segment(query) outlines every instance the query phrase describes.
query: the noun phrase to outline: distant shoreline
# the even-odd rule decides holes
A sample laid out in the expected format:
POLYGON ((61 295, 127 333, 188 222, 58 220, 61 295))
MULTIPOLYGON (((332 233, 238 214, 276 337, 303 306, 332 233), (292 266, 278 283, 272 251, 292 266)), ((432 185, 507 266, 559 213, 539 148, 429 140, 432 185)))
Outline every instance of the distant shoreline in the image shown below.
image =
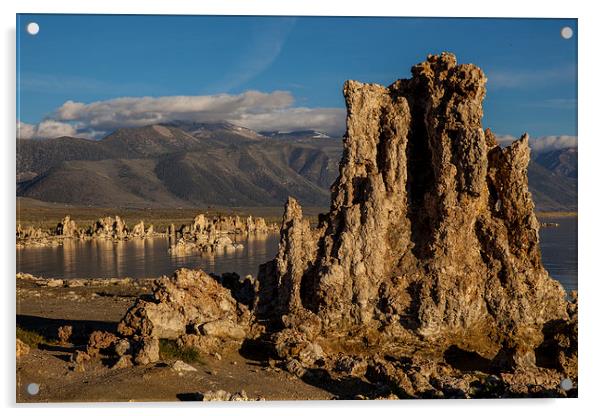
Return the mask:
MULTIPOLYGON (((281 223, 284 206, 228 207, 206 206, 191 207, 111 207, 80 206, 40 201, 35 199, 18 197, 16 207, 16 222, 24 226, 30 226, 46 228, 55 227, 60 220, 66 215, 70 215, 79 225, 93 224, 99 217, 120 215, 128 224, 134 224, 141 220, 160 228, 166 227, 172 223, 179 224, 189 222, 199 213, 204 213, 208 215, 222 215, 259 216, 265 218, 268 223, 281 223)), ((578 217, 578 211, 535 211, 537 218, 547 218, 578 217)), ((328 212, 329 207, 309 206, 303 206, 304 215, 313 223, 317 223, 318 214, 328 212)))
POLYGON ((535 211, 535 213, 536 217, 541 218, 549 218, 570 217, 577 217, 579 212, 575 211, 535 211))

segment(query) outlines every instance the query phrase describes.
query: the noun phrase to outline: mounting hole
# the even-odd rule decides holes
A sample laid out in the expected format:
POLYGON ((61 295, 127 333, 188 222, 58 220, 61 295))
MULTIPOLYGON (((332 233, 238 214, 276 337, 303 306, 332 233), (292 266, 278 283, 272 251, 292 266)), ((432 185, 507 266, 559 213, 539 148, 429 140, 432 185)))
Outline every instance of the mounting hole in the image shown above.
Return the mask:
POLYGON ((568 378, 566 378, 562 380, 560 384, 560 388, 566 391, 568 391, 572 389, 573 388, 573 384, 571 380, 568 378))
POLYGON ((39 32, 40 28, 38 24, 39 23, 33 22, 29 22, 26 27, 27 33, 33 36, 37 35, 39 32))
POLYGON ((30 383, 29 385, 28 383, 27 390, 28 394, 32 395, 36 395, 38 394, 40 389, 40 385, 36 383, 30 383))
POLYGON ((561 30, 561 34, 562 38, 567 39, 567 40, 572 38, 573 36, 573 32, 572 28, 567 26, 568 27, 563 27, 561 30))

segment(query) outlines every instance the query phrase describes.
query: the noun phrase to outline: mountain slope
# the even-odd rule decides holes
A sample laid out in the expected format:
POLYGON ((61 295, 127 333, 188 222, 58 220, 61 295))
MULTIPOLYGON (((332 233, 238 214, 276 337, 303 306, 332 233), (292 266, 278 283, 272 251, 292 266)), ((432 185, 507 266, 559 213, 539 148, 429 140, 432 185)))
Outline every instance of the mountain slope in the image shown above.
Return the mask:
POLYGON ((532 161, 529 166, 528 171, 529 190, 531 191, 537 210, 544 211, 577 211, 577 180, 573 178, 567 177, 553 172, 547 169, 535 161, 532 161))
MULTIPOLYGON (((164 206, 173 207, 199 205, 248 206, 275 206, 283 204, 288 196, 292 195, 305 205, 328 206, 330 197, 329 188, 339 174, 338 167, 342 152, 342 140, 320 137, 313 131, 293 132, 270 137, 227 123, 190 123, 180 122, 119 130, 99 141, 71 138, 60 138, 43 141, 19 141, 17 159, 17 195, 47 201, 86 205, 111 206, 164 206)), ((574 159, 571 152, 558 152, 547 154, 534 154, 529 170, 529 184, 538 210, 575 210, 577 206, 576 153, 574 159)))
POLYGON ((100 143, 117 153, 123 158, 143 158, 159 156, 167 153, 191 150, 197 148, 201 145, 201 140, 177 128, 163 125, 152 125, 146 127, 118 129, 113 133, 101 140, 100 143))
POLYGON ((18 195, 50 202, 72 203, 78 205, 134 207, 159 206, 178 207, 191 205, 186 202, 178 199, 153 173, 156 166, 156 161, 152 159, 108 159, 99 161, 72 161, 64 162, 32 180, 20 183, 17 188, 18 195))
POLYGON ((96 160, 109 159, 118 156, 118 153, 106 146, 101 142, 86 139, 70 137, 59 137, 54 139, 42 140, 18 140, 16 156, 17 180, 30 179, 65 161, 74 160, 96 160))
POLYGON ((536 162, 556 174, 567 177, 576 179, 578 175, 578 148, 566 148, 564 149, 559 149, 543 152, 534 153, 533 158, 536 162))

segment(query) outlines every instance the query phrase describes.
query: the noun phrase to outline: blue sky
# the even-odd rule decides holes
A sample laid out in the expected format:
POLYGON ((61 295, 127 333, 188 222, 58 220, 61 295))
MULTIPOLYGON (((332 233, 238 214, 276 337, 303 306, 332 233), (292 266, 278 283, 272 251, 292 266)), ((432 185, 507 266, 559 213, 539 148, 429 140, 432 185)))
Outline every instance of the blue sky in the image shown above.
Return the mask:
POLYGON ((577 21, 573 19, 479 19, 276 17, 32 15, 17 15, 18 119, 42 135, 42 126, 53 135, 73 126, 71 133, 98 137, 116 127, 183 117, 212 120, 221 117, 260 130, 308 127, 339 131, 344 120, 342 86, 347 79, 388 84, 401 77, 409 77, 412 65, 425 59, 428 54, 449 51, 456 54, 459 62, 478 64, 489 78, 483 124, 501 135, 518 135, 526 131, 534 137, 557 135, 577 136, 577 21), (27 35, 25 27, 31 20, 39 23, 40 31, 36 36, 27 35), (560 31, 567 25, 575 32, 571 39, 561 38, 560 31))

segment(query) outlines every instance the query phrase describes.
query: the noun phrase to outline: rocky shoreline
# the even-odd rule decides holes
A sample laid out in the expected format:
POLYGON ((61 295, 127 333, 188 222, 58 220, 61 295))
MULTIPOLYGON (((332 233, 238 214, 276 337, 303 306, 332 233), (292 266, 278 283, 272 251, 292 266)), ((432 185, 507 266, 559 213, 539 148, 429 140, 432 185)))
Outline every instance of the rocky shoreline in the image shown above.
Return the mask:
POLYGON ((278 232, 278 224, 267 224, 264 218, 249 216, 243 220, 240 216, 219 216, 207 217, 203 214, 198 214, 191 224, 183 224, 178 227, 174 224, 161 231, 157 231, 152 224, 147 226, 142 219, 131 228, 118 216, 111 216, 99 218, 91 226, 81 227, 67 214, 53 229, 36 228, 32 226, 23 227, 18 223, 16 233, 16 247, 51 247, 60 245, 66 240, 85 240, 99 239, 113 241, 122 241, 130 239, 139 239, 161 237, 170 237, 174 242, 170 251, 174 253, 207 252, 242 248, 241 244, 233 243, 230 237, 234 235, 241 236, 252 236, 278 232))
MULTIPOLYGON (((121 397, 116 386, 105 391, 102 400, 239 400, 290 399, 296 396, 278 396, 278 390, 272 383, 285 383, 304 393, 298 399, 325 399, 492 398, 515 397, 575 397, 577 393, 576 374, 572 374, 570 389, 562 389, 561 384, 568 376, 554 369, 534 366, 514 370, 493 365, 477 354, 457 348, 448 349, 443 356, 415 354, 427 345, 405 345, 406 357, 401 359, 376 350, 366 355, 364 339, 358 339, 355 350, 333 352, 330 348, 321 348, 321 341, 296 345, 290 350, 290 340, 266 337, 265 327, 253 317, 248 306, 255 302, 257 283, 251 276, 241 278, 237 275, 210 276, 199 270, 180 269, 173 276, 159 279, 99 278, 62 280, 17 273, 18 325, 34 328, 46 338, 56 341, 31 347, 17 338, 17 396, 19 401, 45 400, 64 401, 67 387, 58 382, 58 371, 66 373, 70 379, 102 379, 119 376, 131 384, 130 397, 121 397), (202 391, 190 391, 179 385, 181 391, 160 393, 166 378, 173 376, 180 382, 208 375, 213 381, 202 391), (179 359, 167 359, 160 353, 160 343, 172 339, 178 348, 198 351, 203 361, 187 363, 179 359), (43 388, 47 395, 32 397, 25 393, 26 383, 41 379, 30 373, 48 360, 52 362, 43 388), (152 398, 136 390, 136 374, 149 374, 158 385, 152 398), (239 383, 228 385, 233 370, 239 383), (248 377, 254 378, 255 390, 249 388, 248 377)), ((555 349, 559 343, 571 343, 571 333, 577 327, 564 329, 564 337, 547 347, 555 349)), ((569 304, 572 318, 568 325, 576 325, 577 302, 575 297, 569 304)), ((564 354, 564 360, 575 359, 564 354)))

